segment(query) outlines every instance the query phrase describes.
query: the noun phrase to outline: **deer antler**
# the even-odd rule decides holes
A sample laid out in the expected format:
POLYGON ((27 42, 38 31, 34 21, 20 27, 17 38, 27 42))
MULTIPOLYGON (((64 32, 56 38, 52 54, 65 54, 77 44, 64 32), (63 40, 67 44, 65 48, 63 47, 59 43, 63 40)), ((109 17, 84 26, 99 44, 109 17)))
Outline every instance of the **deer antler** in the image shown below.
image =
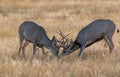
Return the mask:
POLYGON ((66 36, 67 37, 69 34, 70 36, 70 33, 66 35, 61 32, 61 31, 60 29, 57 33, 62 37, 61 40, 67 40, 66 36))
POLYGON ((65 48, 69 48, 68 47, 70 43, 71 39, 69 39, 66 37, 70 35, 70 33, 66 35, 61 32, 61 31, 60 29, 57 33, 62 37, 60 40, 61 41, 57 41, 61 44, 60 45, 59 47, 65 48))

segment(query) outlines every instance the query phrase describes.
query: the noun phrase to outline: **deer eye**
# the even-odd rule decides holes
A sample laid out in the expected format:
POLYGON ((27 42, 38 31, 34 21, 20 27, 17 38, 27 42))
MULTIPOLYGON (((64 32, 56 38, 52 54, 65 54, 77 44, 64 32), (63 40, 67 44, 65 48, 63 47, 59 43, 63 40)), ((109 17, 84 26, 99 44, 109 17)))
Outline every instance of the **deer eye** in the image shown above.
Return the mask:
POLYGON ((63 53, 66 53, 66 51, 63 51, 63 53))

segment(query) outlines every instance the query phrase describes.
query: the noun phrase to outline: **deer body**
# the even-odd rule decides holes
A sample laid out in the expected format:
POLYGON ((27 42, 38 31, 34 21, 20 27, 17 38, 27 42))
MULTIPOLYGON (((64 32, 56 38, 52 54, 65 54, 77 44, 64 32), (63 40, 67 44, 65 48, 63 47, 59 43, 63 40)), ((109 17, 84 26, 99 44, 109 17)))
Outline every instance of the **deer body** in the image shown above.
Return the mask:
POLYGON ((46 33, 46 32, 43 27, 38 25, 35 23, 31 21, 26 21, 20 25, 19 30, 20 44, 19 51, 18 55, 19 53, 19 56, 22 48, 22 53, 24 56, 25 54, 24 55, 25 50, 25 49, 31 41, 32 45, 33 43, 33 55, 35 55, 35 51, 36 47, 37 46, 43 49, 43 53, 44 53, 44 48, 43 48, 44 46, 50 50, 53 54, 53 55, 57 57, 58 55, 58 48, 54 45, 56 41, 55 42, 55 38, 54 36, 52 40, 49 39, 46 33), (25 40, 25 42, 23 45, 23 41, 25 40))
MULTIPOLYGON (((74 42, 71 47, 68 48, 70 49, 64 49, 61 55, 63 55, 61 56, 67 55, 71 53, 80 48, 80 51, 78 57, 81 57, 83 50, 87 47, 103 39, 105 39, 105 40, 109 47, 111 53, 114 47, 112 40, 112 37, 115 31, 116 25, 110 20, 98 19, 100 20, 96 20, 91 23, 84 28, 79 32, 77 37, 75 41, 74 42)), ((119 30, 116 31, 119 32, 119 30)))

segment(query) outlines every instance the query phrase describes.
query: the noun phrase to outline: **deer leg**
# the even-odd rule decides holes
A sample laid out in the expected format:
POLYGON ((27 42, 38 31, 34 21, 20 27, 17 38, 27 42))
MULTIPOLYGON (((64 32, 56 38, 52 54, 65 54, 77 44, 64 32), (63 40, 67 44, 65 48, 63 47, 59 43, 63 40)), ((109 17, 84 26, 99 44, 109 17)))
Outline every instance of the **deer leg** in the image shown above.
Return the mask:
POLYGON ((80 60, 83 53, 84 48, 85 50, 86 44, 87 43, 82 43, 81 45, 80 43, 80 51, 78 55, 78 58, 80 58, 80 60))
POLYGON ((25 44, 24 42, 22 49, 22 54, 24 58, 25 56, 25 48, 29 45, 29 41, 25 40, 25 44))
POLYGON ((38 51, 38 57, 39 55, 39 47, 35 49, 38 51))
POLYGON ((107 48, 107 44, 105 42, 104 47, 107 48))
POLYGON ((112 41, 112 36, 109 35, 105 35, 105 40, 107 43, 109 47, 110 53, 113 51, 114 47, 114 45, 112 41))
POLYGON ((36 47, 37 45, 35 41, 33 44, 33 54, 32 59, 33 59, 35 55, 36 47))
POLYGON ((24 39, 25 38, 20 37, 20 44, 18 54, 19 57, 20 55, 20 51, 21 53, 22 46, 24 39))
POLYGON ((45 55, 44 48, 44 46, 41 47, 42 51, 42 54, 45 55))

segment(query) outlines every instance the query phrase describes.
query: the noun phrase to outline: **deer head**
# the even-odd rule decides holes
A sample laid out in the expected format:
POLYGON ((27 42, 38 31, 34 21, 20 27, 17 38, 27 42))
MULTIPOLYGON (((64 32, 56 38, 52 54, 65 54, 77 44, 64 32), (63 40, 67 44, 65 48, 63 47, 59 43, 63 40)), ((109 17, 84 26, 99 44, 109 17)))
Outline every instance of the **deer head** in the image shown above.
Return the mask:
POLYGON ((57 40, 58 46, 57 44, 58 48, 63 48, 63 50, 69 50, 73 43, 73 40, 72 40, 66 37, 69 35, 70 35, 70 33, 66 35, 64 34, 59 30, 57 33, 61 36, 61 39, 59 40, 57 40))

